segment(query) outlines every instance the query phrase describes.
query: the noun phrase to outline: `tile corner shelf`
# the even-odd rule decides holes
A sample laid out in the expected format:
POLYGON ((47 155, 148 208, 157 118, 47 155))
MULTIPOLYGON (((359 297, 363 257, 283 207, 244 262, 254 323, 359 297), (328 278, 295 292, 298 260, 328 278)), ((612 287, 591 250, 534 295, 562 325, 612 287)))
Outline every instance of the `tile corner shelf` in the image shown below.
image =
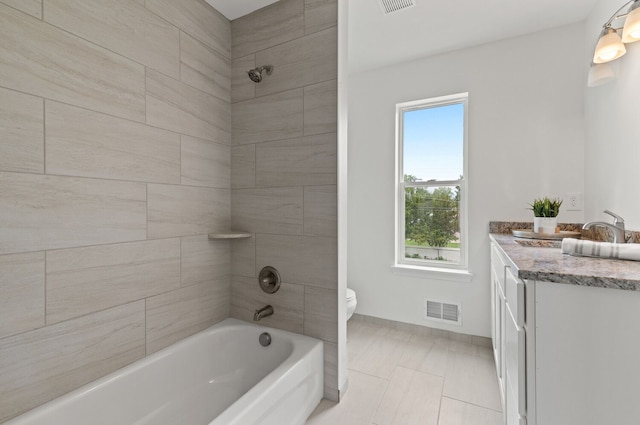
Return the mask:
POLYGON ((208 239, 211 240, 218 240, 227 239, 225 240, 233 239, 237 239, 248 238, 252 237, 252 233, 242 232, 230 232, 226 233, 209 233, 208 235, 208 239))

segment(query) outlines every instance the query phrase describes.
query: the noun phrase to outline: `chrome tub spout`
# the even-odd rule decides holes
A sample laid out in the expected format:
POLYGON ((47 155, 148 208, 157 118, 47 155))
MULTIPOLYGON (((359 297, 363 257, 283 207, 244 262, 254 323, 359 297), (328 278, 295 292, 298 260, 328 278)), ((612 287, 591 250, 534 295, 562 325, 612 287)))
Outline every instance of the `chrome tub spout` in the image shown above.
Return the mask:
POLYGON ((267 306, 255 311, 253 321, 258 321, 262 319, 263 318, 270 316, 274 314, 274 310, 272 306, 271 305, 267 305, 267 306))

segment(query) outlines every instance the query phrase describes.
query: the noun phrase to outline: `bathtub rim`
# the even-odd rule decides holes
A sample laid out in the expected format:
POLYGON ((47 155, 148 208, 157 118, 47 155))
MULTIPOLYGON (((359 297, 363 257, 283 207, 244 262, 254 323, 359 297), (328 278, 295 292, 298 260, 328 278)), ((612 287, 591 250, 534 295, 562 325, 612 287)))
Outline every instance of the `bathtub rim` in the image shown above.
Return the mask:
MULTIPOLYGON (((200 339, 206 338, 210 334, 221 328, 250 328, 272 333, 274 335, 283 335, 298 341, 299 345, 294 343, 291 352, 280 364, 270 371, 252 387, 218 415, 222 415, 234 406, 240 400, 261 384, 274 376, 283 369, 292 367, 302 359, 291 360, 302 351, 312 351, 316 345, 320 345, 321 354, 324 349, 322 340, 309 336, 253 323, 230 317, 216 323, 194 334, 173 343, 147 356, 143 357, 104 376, 89 382, 6 421, 1 425, 23 425, 27 425, 38 420, 46 420, 46 415, 50 409, 59 404, 63 405, 72 403, 86 394, 97 390, 103 385, 107 385, 123 376, 141 369, 149 364, 160 360, 175 353, 184 347, 193 344, 200 339)), ((323 378, 323 369, 319 375, 323 378)))

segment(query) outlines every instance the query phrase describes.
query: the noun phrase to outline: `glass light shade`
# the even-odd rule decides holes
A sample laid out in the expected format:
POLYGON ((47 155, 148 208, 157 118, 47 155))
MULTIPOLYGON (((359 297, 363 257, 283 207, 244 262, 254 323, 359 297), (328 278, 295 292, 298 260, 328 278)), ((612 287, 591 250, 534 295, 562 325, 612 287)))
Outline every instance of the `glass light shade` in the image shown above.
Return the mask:
POLYGON ((632 7, 630 12, 627 16, 625 22, 623 30, 622 41, 625 43, 640 41, 640 1, 636 1, 632 7))
POLYGON ((593 62, 597 64, 611 61, 620 57, 626 53, 626 49, 615 29, 610 28, 606 28, 597 43, 593 59, 593 62))
POLYGON ((592 64, 589 70, 588 77, 588 87, 594 87, 602 85, 612 81, 616 78, 613 69, 609 63, 603 63, 601 64, 592 64))

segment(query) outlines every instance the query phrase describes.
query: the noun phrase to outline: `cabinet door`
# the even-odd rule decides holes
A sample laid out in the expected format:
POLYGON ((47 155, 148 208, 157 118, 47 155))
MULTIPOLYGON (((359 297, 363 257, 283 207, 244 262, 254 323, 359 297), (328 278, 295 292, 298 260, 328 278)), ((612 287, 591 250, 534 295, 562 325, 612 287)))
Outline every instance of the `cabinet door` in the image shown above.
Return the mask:
POLYGON ((505 399, 504 370, 505 366, 504 361, 504 334, 505 330, 504 325, 505 310, 506 306, 505 299, 500 288, 497 277, 492 270, 491 288, 492 296, 492 345, 498 380, 501 396, 502 405, 505 406, 505 399))
POLYGON ((506 395, 506 405, 505 409, 507 425, 521 425, 526 422, 526 369, 525 358, 526 348, 525 329, 517 324, 517 320, 508 302, 507 301, 506 306, 505 329, 505 372, 504 383, 506 395))
POLYGON ((491 330, 492 346, 499 378, 500 376, 500 372, 498 350, 500 343, 500 338, 499 325, 501 321, 500 314, 500 302, 498 299, 498 293, 497 282, 495 277, 495 273, 492 269, 491 276, 491 330))

